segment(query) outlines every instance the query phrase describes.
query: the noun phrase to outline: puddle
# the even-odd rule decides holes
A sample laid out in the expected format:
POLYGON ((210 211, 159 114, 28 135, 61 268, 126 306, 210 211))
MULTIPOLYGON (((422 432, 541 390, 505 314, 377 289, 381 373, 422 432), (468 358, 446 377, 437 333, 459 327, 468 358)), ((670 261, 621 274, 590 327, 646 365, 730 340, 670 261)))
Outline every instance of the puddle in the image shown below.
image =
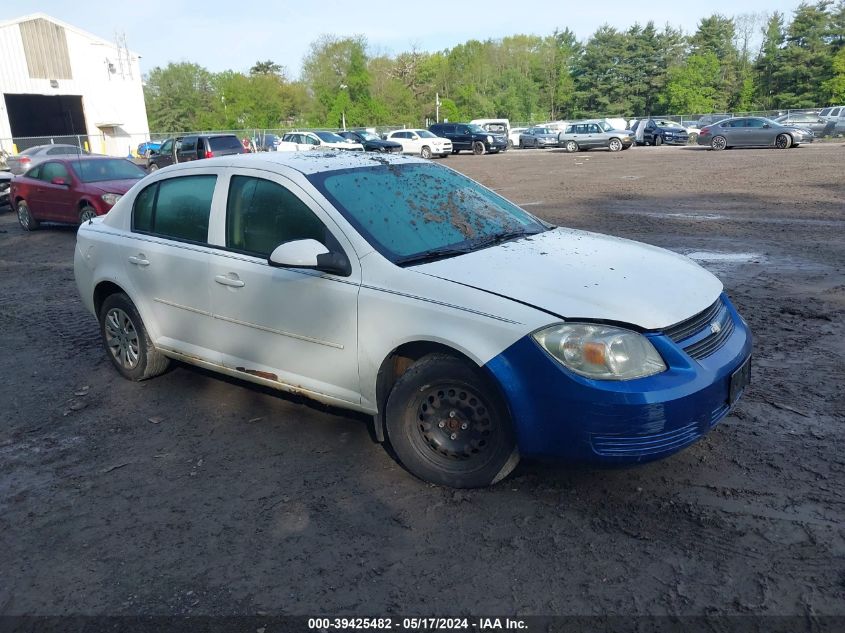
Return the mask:
POLYGON ((726 263, 761 263, 766 260, 765 256, 757 253, 741 252, 694 251, 685 254, 691 259, 701 262, 726 263))
POLYGON ((678 212, 676 213, 672 213, 656 214, 663 217, 676 218, 699 220, 715 220, 726 219, 726 216, 712 213, 684 213, 678 212))

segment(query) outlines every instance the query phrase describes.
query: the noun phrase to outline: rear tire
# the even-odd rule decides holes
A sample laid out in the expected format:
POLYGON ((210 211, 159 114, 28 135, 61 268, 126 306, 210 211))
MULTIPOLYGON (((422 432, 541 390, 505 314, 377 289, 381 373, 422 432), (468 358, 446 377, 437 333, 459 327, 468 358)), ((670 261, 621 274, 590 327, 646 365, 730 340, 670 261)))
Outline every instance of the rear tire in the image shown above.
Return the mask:
POLYGON ((483 142, 479 141, 474 141, 472 148, 473 154, 478 155, 483 155, 485 152, 485 147, 483 142))
POLYGON ((26 201, 22 200, 17 203, 17 212, 19 223, 24 231, 33 231, 38 229, 40 225, 39 221, 35 219, 31 212, 26 201))
POLYGON ((400 461, 407 470, 424 481, 456 488, 472 488, 489 486, 506 477, 518 463, 519 455, 508 409, 495 387, 466 362, 444 354, 431 354, 414 363, 396 382, 388 397, 386 408, 386 428, 389 441, 400 461))
POLYGON ((117 370, 123 377, 133 381, 141 381, 162 374, 169 366, 170 360, 155 348, 135 306, 125 293, 115 293, 105 299, 100 309, 99 316, 101 337, 108 356, 117 370))

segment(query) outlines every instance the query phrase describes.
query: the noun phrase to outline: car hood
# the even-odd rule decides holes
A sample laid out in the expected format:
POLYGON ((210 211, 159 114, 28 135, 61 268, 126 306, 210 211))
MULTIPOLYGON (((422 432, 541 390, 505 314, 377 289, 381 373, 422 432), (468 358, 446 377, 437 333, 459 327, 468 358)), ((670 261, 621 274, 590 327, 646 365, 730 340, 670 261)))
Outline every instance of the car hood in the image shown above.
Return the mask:
POLYGON ((86 187, 93 190, 98 190, 104 193, 109 193, 124 194, 136 184, 139 182, 139 179, 119 179, 121 180, 97 181, 99 182, 86 183, 86 187))
POLYGON ((365 143, 375 147, 383 147, 387 148, 394 147, 401 147, 401 144, 395 141, 389 140, 370 140, 365 143))
POLYGON ((363 150, 363 144, 356 142, 330 142, 322 141, 320 146, 315 146, 315 148, 325 149, 326 148, 336 149, 351 150, 363 150))
POLYGON ((722 284, 716 277, 686 257, 660 248, 620 238, 570 229, 557 228, 543 233, 451 258, 408 268, 414 271, 472 287, 524 303, 566 319, 590 319, 628 323, 648 330, 668 327, 704 310, 717 299, 722 290, 722 284))
POLYGON ((666 126, 659 129, 661 129, 668 132, 678 133, 682 132, 686 132, 686 129, 682 127, 677 126, 666 126))

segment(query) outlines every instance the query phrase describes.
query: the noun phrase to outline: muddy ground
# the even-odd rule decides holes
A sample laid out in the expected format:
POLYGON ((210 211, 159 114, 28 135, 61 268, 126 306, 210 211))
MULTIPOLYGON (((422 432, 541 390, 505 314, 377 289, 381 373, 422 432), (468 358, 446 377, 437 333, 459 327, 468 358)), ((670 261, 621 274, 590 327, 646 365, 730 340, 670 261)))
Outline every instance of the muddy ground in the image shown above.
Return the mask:
POLYGON ((72 276, 73 229, 51 227, 26 235, 8 210, 0 216, 0 615, 16 614, 567 614, 845 614, 845 473, 843 384, 845 380, 845 147, 839 142, 787 150, 738 150, 716 153, 693 148, 637 148, 617 154, 526 150, 491 156, 452 155, 444 163, 475 177, 538 215, 559 224, 618 235, 693 254, 719 276, 755 334, 753 383, 735 412, 702 441, 668 460, 631 469, 601 470, 525 461, 509 479, 491 489, 457 492, 424 484, 405 473, 371 437, 367 420, 181 365, 157 379, 136 385, 118 377, 100 347, 95 320, 81 309, 72 276))

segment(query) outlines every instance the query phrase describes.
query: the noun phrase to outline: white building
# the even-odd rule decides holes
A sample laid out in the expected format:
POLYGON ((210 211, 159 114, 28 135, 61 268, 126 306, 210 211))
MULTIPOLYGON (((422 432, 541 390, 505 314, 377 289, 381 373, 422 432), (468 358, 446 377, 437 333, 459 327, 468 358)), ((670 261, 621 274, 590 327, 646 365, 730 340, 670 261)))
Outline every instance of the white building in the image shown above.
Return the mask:
POLYGON ((37 13, 0 23, 0 149, 12 151, 11 142, 20 150, 33 145, 54 142, 77 142, 77 136, 92 152, 126 156, 134 145, 149 132, 138 55, 115 42, 108 41, 41 13, 37 13))

